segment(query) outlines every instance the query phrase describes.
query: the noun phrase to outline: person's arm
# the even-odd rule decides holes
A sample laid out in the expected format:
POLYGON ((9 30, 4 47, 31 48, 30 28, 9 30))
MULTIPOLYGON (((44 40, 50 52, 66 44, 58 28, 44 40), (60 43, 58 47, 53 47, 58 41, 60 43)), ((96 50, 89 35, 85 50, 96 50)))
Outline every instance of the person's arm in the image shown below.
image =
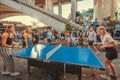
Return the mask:
POLYGON ((18 45, 17 46, 20 44, 14 41, 12 41, 13 46, 14 45, 18 45))
POLYGON ((40 33, 36 32, 33 34, 37 35, 40 33))
POLYGON ((24 38, 26 48, 28 48, 27 36, 27 34, 25 32, 23 36, 24 38))
POLYGON ((94 41, 96 42, 97 37, 96 39, 96 37, 97 35, 95 31, 94 32, 94 41))
POLYGON ((11 45, 6 44, 8 36, 8 34, 7 33, 3 33, 2 38, 2 46, 4 47, 13 48, 13 46, 11 45))
POLYGON ((35 32, 31 34, 33 42, 36 41, 35 35, 37 34, 35 32))
POLYGON ((0 36, 1 38, 1 34, 0 32, 0 36))

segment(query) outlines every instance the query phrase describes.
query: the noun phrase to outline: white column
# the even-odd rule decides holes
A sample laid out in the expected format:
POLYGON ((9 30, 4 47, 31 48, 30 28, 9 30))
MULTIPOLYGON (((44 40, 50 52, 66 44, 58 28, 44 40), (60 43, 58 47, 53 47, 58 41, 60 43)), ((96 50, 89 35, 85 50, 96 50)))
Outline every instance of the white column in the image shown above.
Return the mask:
POLYGON ((94 16, 93 14, 94 18, 95 19, 96 19, 98 15, 98 0, 94 0, 94 6, 93 4, 94 8, 94 16))
POLYGON ((71 19, 74 20, 75 20, 76 16, 77 6, 77 0, 71 0, 71 19))
POLYGON ((99 0, 98 5, 98 19, 100 23, 102 22, 103 18, 103 7, 102 9, 103 4, 103 0, 99 0))
POLYGON ((46 9, 46 4, 47 3, 43 4, 43 8, 46 9))
POLYGON ((103 14, 102 15, 103 11, 102 7, 103 3, 103 0, 94 0, 94 12, 95 16, 94 14, 95 17, 93 18, 97 18, 100 23, 101 23, 103 16, 102 18, 103 14))
POLYGON ((114 19, 115 19, 115 13, 117 10, 118 4, 118 0, 112 0, 111 3, 111 18, 114 19))
POLYGON ((51 0, 45 0, 46 10, 53 12, 53 1, 51 0))
POLYGON ((62 16, 62 7, 61 0, 58 0, 58 12, 59 16, 62 16))
POLYGON ((120 9, 120 0, 117 0, 117 8, 120 9))
POLYGON ((33 5, 35 5, 35 0, 29 0, 29 2, 33 5))

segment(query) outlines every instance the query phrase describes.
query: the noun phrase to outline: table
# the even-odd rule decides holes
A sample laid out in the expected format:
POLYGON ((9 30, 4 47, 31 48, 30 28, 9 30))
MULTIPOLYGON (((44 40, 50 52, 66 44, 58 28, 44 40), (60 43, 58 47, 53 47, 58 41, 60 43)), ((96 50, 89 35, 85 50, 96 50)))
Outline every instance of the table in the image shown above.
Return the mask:
POLYGON ((61 73, 69 73, 76 74, 78 75, 78 79, 81 80, 82 71, 82 67, 93 67, 97 68, 102 69, 104 70, 105 68, 103 64, 101 62, 93 52, 91 49, 87 48, 80 48, 65 46, 58 45, 58 46, 51 45, 47 45, 39 44, 37 45, 32 48, 30 48, 24 49, 14 53, 13 56, 20 57, 27 59, 28 63, 28 72, 30 75, 30 68, 31 66, 45 69, 49 71, 53 71, 61 73))

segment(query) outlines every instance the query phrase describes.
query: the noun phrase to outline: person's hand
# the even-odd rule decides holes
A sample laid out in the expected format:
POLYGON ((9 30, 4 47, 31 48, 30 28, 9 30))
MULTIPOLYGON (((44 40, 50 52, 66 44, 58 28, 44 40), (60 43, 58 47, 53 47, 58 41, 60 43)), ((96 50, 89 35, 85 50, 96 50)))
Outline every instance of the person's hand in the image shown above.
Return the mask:
POLYGON ((100 47, 104 45, 100 42, 97 42, 97 46, 100 47))
POLYGON ((14 48, 22 48, 22 46, 16 45, 15 44, 14 48))
POLYGON ((22 46, 18 46, 17 48, 22 48, 22 46))
POLYGON ((104 46, 99 47, 102 49, 103 49, 106 47, 104 46))
POLYGON ((33 38, 33 42, 34 41, 37 39, 33 38))
POLYGON ((28 46, 24 47, 27 48, 28 48, 28 46))

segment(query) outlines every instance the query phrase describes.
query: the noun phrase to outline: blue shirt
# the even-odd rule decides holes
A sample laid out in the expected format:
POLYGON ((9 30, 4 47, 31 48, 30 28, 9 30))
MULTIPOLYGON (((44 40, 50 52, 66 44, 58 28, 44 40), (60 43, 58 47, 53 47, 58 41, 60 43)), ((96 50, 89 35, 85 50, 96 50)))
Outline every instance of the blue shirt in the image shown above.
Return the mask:
POLYGON ((98 22, 96 21, 95 22, 94 20, 93 25, 95 28, 98 24, 98 22))
POLYGON ((88 31, 90 26, 88 25, 86 25, 85 28, 86 31, 88 31))

